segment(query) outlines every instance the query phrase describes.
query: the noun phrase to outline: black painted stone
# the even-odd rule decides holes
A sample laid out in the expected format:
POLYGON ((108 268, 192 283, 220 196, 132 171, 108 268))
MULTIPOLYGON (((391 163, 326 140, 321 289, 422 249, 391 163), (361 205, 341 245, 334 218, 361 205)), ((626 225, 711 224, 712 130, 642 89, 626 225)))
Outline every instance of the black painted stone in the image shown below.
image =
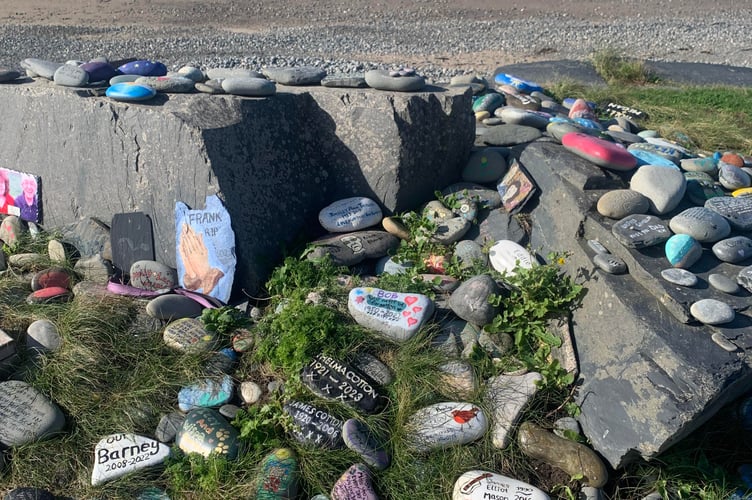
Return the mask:
POLYGON ((342 432, 343 421, 327 412, 310 404, 294 400, 292 400, 284 405, 284 411, 292 417, 295 428, 292 433, 299 442, 327 449, 340 449, 344 447, 342 432))
POLYGON ((325 355, 319 354, 311 360, 309 364, 303 368, 301 377, 304 384, 316 394, 326 399, 339 401, 365 413, 375 413, 383 407, 385 401, 382 395, 378 393, 375 381, 365 374, 348 364, 325 355))
POLYGON ((656 216, 636 214, 625 217, 613 225, 612 232, 618 241, 628 248, 643 248, 659 244, 665 242, 672 234, 668 227, 656 216))

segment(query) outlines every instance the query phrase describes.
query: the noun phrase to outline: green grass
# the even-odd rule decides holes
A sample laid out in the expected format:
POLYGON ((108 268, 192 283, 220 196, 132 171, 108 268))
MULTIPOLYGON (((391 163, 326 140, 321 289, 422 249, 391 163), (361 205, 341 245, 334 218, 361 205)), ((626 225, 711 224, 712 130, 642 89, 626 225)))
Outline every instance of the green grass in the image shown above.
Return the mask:
POLYGON ((605 49, 594 53, 591 57, 591 61, 597 73, 610 85, 643 85, 649 83, 658 83, 659 79, 648 70, 643 61, 622 57, 616 49, 605 49))

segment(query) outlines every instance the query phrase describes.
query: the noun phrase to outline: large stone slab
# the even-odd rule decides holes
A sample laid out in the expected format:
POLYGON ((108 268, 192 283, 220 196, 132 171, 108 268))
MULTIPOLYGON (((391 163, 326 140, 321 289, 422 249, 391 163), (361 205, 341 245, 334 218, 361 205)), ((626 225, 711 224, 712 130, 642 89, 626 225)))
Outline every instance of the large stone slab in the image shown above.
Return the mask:
MULTIPOLYGON (((618 243, 612 235, 609 221, 591 210, 602 191, 593 191, 591 179, 597 172, 586 175, 587 167, 559 161, 563 156, 554 144, 537 143, 515 150, 521 162, 535 179, 541 190, 540 202, 533 211, 532 248, 572 252, 564 267, 574 276, 579 275, 588 290, 581 307, 574 312, 572 322, 582 378, 577 401, 582 409, 580 424, 593 446, 615 468, 639 457, 653 458, 690 433, 748 388, 752 379, 749 361, 737 352, 728 352, 713 342, 712 333, 724 335, 742 350, 752 348, 752 320, 746 312, 739 312, 731 324, 713 327, 690 324, 688 306, 702 296, 706 297, 715 292, 672 285, 660 277, 660 269, 667 266, 661 248, 630 250, 618 243), (628 264, 629 274, 616 276, 596 271, 586 242, 595 238, 628 264), (580 182, 570 182, 572 168, 581 174, 580 182), (609 325, 618 325, 618 336, 609 330, 609 325)), ((706 256, 695 265, 701 277, 731 265, 712 261, 712 256, 706 256)), ((750 299, 726 295, 725 299, 733 306, 750 299)))
POLYGON ((344 89, 320 87, 290 87, 272 97, 263 99, 201 94, 158 96, 147 104, 118 103, 87 90, 74 91, 36 83, 0 87, 5 118, 0 125, 0 165, 23 165, 23 170, 41 176, 44 226, 52 228, 92 215, 107 221, 116 213, 141 211, 154 221, 155 260, 175 268, 174 202, 179 199, 192 207, 201 207, 207 195, 219 193, 232 217, 238 261, 235 289, 257 290, 280 257, 279 247, 303 236, 304 229, 313 228, 318 211, 332 200, 361 195, 377 201, 387 216, 433 197, 433 192, 458 180, 475 137, 470 90, 432 87, 427 92, 396 94, 369 89, 344 89))

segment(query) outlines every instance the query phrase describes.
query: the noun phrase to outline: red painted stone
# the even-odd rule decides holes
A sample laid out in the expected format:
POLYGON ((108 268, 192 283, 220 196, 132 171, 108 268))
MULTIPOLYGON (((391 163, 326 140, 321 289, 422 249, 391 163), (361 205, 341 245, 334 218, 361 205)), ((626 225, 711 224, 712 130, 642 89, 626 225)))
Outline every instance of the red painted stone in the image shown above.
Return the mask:
POLYGON ((33 291, 35 291, 50 287, 59 287, 67 289, 70 287, 70 276, 63 268, 51 268, 39 272, 34 275, 31 282, 31 287, 33 291))
POLYGON ((36 303, 63 302, 68 300, 71 296, 70 291, 66 288, 54 286, 45 288, 35 291, 27 297, 27 302, 32 304, 36 303))
POLYGON ((726 152, 721 156, 720 160, 726 163, 740 168, 744 166, 744 161, 743 157, 736 153, 730 152, 726 152))
POLYGON ((564 135, 561 141, 563 146, 570 151, 602 167, 613 170, 620 171, 628 171, 634 169, 637 163, 637 159, 624 148, 614 143, 592 136, 575 132, 571 132, 564 135))

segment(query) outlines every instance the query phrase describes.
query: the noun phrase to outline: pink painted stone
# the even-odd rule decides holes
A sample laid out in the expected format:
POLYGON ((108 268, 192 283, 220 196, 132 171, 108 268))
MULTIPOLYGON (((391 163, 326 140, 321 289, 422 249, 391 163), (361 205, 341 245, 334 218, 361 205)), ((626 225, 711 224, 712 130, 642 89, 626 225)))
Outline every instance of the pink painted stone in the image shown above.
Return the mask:
POLYGON ((637 159, 632 155, 623 147, 616 144, 590 135, 575 132, 571 132, 564 135, 561 140, 563 146, 573 153, 602 167, 617 171, 628 171, 634 169, 637 164, 637 159))
POLYGON ((65 301, 69 299, 71 295, 69 290, 66 288, 56 286, 52 286, 35 291, 27 297, 27 303, 36 303, 59 302, 65 301))

